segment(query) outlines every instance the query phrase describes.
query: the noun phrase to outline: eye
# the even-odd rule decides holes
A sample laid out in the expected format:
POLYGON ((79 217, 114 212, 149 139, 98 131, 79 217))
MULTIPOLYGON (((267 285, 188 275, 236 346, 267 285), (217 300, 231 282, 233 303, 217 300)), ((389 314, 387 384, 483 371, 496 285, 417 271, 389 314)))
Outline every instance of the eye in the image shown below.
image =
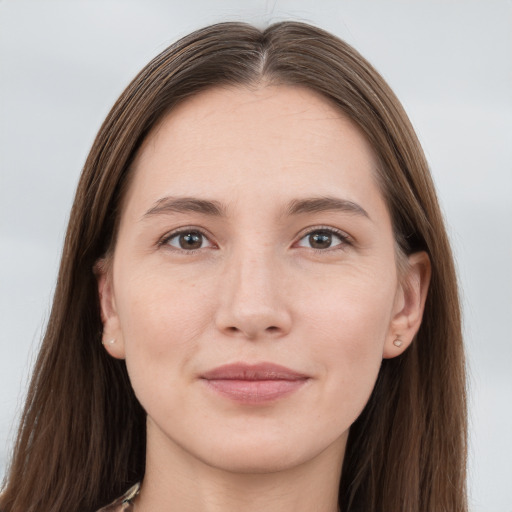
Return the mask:
POLYGON ((333 248, 348 243, 348 237, 337 231, 330 229, 318 229, 310 232, 300 239, 297 245, 300 247, 306 247, 320 250, 333 248))
POLYGON ((163 244, 170 245, 171 247, 187 251, 191 251, 201 249, 207 247, 212 247, 211 243, 205 235, 199 231, 195 230, 185 230, 171 235, 161 242, 163 244))

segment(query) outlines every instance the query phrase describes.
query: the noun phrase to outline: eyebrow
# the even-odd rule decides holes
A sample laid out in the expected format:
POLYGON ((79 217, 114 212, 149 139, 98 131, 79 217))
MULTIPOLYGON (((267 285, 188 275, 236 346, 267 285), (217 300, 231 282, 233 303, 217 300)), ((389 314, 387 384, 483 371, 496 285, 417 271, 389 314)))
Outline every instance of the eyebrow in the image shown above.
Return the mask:
MULTIPOLYGON (((184 213, 191 212, 198 213, 210 216, 225 217, 227 209, 222 203, 214 200, 209 200, 190 197, 175 197, 169 196, 157 200, 151 208, 146 211, 141 220, 156 215, 172 213, 184 213)), ((311 213, 338 211, 362 216, 370 219, 368 213, 358 204, 348 200, 330 196, 323 196, 292 200, 288 205, 285 211, 289 216, 311 213)))
POLYGON ((370 219, 370 217, 366 210, 356 203, 348 200, 329 196, 321 196, 323 197, 318 197, 299 199, 291 201, 286 212, 290 215, 295 215, 307 213, 313 213, 333 211, 339 211, 362 216, 370 219))
POLYGON ((156 215, 170 213, 183 213, 192 212, 199 213, 211 216, 226 216, 226 210, 221 203, 217 201, 200 199, 191 197, 165 197, 160 199, 143 215, 142 219, 156 215))

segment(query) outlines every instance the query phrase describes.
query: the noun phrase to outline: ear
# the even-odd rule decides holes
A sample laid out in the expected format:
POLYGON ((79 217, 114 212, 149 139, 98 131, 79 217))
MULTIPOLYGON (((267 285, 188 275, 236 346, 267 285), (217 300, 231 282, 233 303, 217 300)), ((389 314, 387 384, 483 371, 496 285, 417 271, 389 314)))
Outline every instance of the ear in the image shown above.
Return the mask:
POLYGON ((117 313, 113 283, 112 272, 112 265, 107 263, 105 259, 101 259, 95 263, 94 270, 97 280, 101 312, 101 317, 103 325, 102 342, 105 349, 112 357, 119 359, 125 359, 125 351, 124 342, 119 317, 117 313))
POLYGON ((383 358, 393 358, 403 353, 412 342, 421 324, 431 276, 431 267, 430 260, 426 252, 418 252, 409 256, 405 271, 395 299, 393 314, 383 352, 383 358))

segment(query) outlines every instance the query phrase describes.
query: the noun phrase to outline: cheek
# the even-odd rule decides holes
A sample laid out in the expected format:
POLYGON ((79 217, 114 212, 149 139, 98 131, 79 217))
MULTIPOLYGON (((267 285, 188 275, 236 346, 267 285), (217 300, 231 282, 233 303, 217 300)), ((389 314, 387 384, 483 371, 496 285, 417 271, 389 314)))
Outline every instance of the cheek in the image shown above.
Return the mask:
MULTIPOLYGON (((347 269, 338 273, 332 272, 324 279, 315 279, 313 287, 303 282, 302 291, 298 292, 303 298, 301 311, 296 317, 304 319, 304 323, 315 327, 319 334, 320 339, 326 340, 327 346, 336 351, 341 344, 334 341, 340 340, 347 351, 355 357, 363 357, 366 352, 377 346, 382 348, 391 320, 397 284, 395 272, 378 272, 366 267, 358 269, 347 269)), ((301 306, 300 301, 297 306, 301 306)))
POLYGON ((211 320, 212 312, 211 304, 204 289, 200 291, 194 282, 188 282, 165 273, 142 273, 119 285, 118 296, 122 298, 117 305, 125 347, 126 361, 131 380, 136 392, 142 387, 150 387, 156 382, 166 382, 170 385, 187 374, 188 364, 199 350, 199 341, 211 320))
POLYGON ((197 281, 180 277, 176 271, 158 271, 153 270, 147 272, 131 273, 133 277, 116 287, 116 293, 121 299, 117 304, 118 313, 120 317, 123 333, 128 345, 134 344, 153 345, 163 344, 162 348, 170 343, 179 345, 187 343, 196 337, 204 322, 211 315, 208 296, 204 281, 199 285, 197 281))
POLYGON ((318 281, 314 292, 310 291, 308 300, 298 317, 302 318, 303 328, 307 333, 306 342, 310 347, 312 360, 321 361, 321 371, 325 373, 325 397, 344 404, 355 419, 365 405, 374 386, 382 361, 382 355, 392 316, 395 288, 393 280, 378 279, 370 273, 370 278, 352 276, 352 279, 332 279, 322 287, 318 281))

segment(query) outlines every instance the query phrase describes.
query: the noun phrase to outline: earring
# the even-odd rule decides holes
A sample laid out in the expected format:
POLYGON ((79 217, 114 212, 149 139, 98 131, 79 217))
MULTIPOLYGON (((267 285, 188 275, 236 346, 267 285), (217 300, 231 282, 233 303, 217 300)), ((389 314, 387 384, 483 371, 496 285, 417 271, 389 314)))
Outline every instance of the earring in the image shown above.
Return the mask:
POLYGON ((107 341, 108 342, 102 341, 103 346, 104 345, 113 345, 116 341, 116 339, 114 338, 107 341))
POLYGON ((393 344, 397 347, 401 347, 403 343, 398 337, 393 341, 393 344))

